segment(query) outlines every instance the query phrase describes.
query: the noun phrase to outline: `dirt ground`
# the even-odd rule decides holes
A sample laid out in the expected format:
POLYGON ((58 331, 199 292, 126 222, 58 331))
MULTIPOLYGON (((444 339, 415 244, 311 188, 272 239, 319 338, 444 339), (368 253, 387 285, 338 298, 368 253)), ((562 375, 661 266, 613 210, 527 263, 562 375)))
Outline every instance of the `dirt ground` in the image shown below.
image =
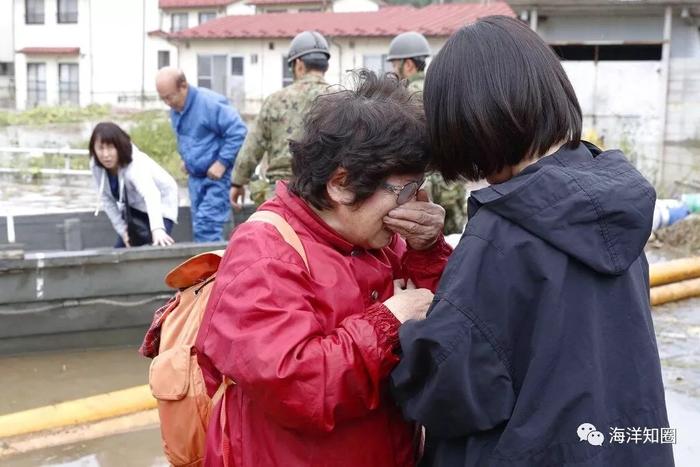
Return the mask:
POLYGON ((653 236, 649 246, 663 249, 664 250, 671 249, 681 253, 700 255, 700 214, 694 214, 670 226, 657 230, 653 236))

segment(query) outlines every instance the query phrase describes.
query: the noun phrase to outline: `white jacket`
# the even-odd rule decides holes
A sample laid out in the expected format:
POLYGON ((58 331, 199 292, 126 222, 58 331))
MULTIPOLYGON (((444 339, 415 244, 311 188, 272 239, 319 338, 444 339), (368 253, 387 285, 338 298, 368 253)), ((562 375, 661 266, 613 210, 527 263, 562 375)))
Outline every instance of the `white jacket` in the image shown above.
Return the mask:
POLYGON ((126 224, 122 217, 124 190, 127 194, 129 205, 139 211, 147 213, 151 229, 164 228, 163 217, 177 223, 178 209, 178 187, 174 178, 151 158, 132 145, 132 162, 126 166, 118 168, 119 194, 119 199, 115 199, 111 191, 106 170, 100 166, 91 157, 90 164, 98 190, 98 197, 95 215, 99 213, 102 205, 115 230, 119 235, 123 235, 127 230, 126 224))

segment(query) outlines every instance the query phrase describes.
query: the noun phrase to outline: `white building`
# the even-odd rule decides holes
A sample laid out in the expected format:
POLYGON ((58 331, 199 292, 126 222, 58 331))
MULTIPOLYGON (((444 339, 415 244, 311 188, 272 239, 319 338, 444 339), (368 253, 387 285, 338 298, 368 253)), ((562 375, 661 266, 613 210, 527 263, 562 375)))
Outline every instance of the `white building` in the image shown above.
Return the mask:
POLYGON ((526 20, 558 53, 577 93, 584 115, 584 125, 601 136, 607 147, 622 147, 644 172, 667 196, 687 188, 675 186, 671 182, 686 180, 695 184, 700 181, 700 166, 698 162, 700 138, 700 3, 696 0, 639 0, 623 3, 606 0, 511 0, 510 4, 521 19, 526 20))
POLYGON ((119 2, 112 0, 3 0, 0 4, 0 106, 11 105, 23 109, 39 105, 87 105, 93 103, 109 103, 117 105, 134 106, 157 102, 153 76, 159 67, 177 63, 176 48, 163 38, 166 34, 193 27, 215 18, 232 14, 253 14, 256 9, 240 0, 128 0, 119 2), (8 98, 14 95, 14 103, 8 98))
MULTIPOLYGON (((433 5, 419 9, 407 6, 380 7, 370 0, 356 0, 355 7, 364 7, 370 11, 348 12, 351 0, 341 0, 332 6, 345 12, 332 11, 289 13, 268 13, 251 16, 230 16, 217 19, 197 27, 169 35, 169 40, 178 47, 179 64, 192 84, 210 88, 230 98, 234 104, 245 113, 256 113, 263 98, 293 81, 286 61, 290 39, 303 30, 315 29, 325 35, 331 47, 330 66, 325 78, 330 83, 347 84, 347 71, 363 67, 379 71, 391 69, 386 57, 391 39, 401 32, 416 30, 426 35, 434 52, 438 51, 452 32, 479 17, 495 14, 515 15, 506 3, 433 5)), ((298 5, 299 1, 274 0, 276 6, 298 5)), ((268 7, 273 0, 248 0, 253 3, 264 2, 268 7)))
POLYGON ((153 76, 159 67, 179 64, 178 48, 167 40, 168 36, 226 16, 240 17, 270 12, 351 11, 378 11, 379 0, 129 0, 119 2, 112 0, 2 0, 0 4, 0 107, 30 108, 41 105, 88 105, 92 103, 107 103, 126 106, 158 105, 153 76))

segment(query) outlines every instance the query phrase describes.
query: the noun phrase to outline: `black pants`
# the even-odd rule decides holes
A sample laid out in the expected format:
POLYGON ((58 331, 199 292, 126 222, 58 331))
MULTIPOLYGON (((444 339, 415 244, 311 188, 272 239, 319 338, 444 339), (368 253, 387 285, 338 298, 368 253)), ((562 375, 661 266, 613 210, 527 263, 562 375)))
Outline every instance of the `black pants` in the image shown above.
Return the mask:
MULTIPOLYGON (((174 226, 174 222, 171 220, 163 217, 163 221, 166 233, 170 234, 174 226)), ((148 224, 148 218, 147 214, 142 212, 132 208, 131 213, 132 216, 143 216, 148 224)), ((118 236, 116 244, 115 243, 114 248, 125 248, 126 246, 124 243, 122 237, 118 236)), ((132 242, 131 246, 142 246, 141 244, 135 245, 132 242)))

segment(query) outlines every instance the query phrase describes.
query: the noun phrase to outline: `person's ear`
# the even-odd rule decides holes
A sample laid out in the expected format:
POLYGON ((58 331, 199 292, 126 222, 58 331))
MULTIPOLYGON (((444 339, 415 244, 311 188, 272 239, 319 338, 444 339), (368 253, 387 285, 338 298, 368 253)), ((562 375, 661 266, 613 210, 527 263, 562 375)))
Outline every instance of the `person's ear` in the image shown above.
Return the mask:
POLYGON ((405 60, 404 61, 405 73, 408 75, 412 74, 418 71, 414 61, 411 59, 407 59, 405 60))
POLYGON ((306 72, 306 67, 304 63, 301 59, 295 59, 294 64, 295 77, 299 78, 304 76, 306 72))
POLYGON ((347 170, 343 168, 337 168, 331 176, 326 185, 327 192, 330 199, 335 204, 349 205, 353 203, 355 199, 355 195, 347 186, 347 170))

